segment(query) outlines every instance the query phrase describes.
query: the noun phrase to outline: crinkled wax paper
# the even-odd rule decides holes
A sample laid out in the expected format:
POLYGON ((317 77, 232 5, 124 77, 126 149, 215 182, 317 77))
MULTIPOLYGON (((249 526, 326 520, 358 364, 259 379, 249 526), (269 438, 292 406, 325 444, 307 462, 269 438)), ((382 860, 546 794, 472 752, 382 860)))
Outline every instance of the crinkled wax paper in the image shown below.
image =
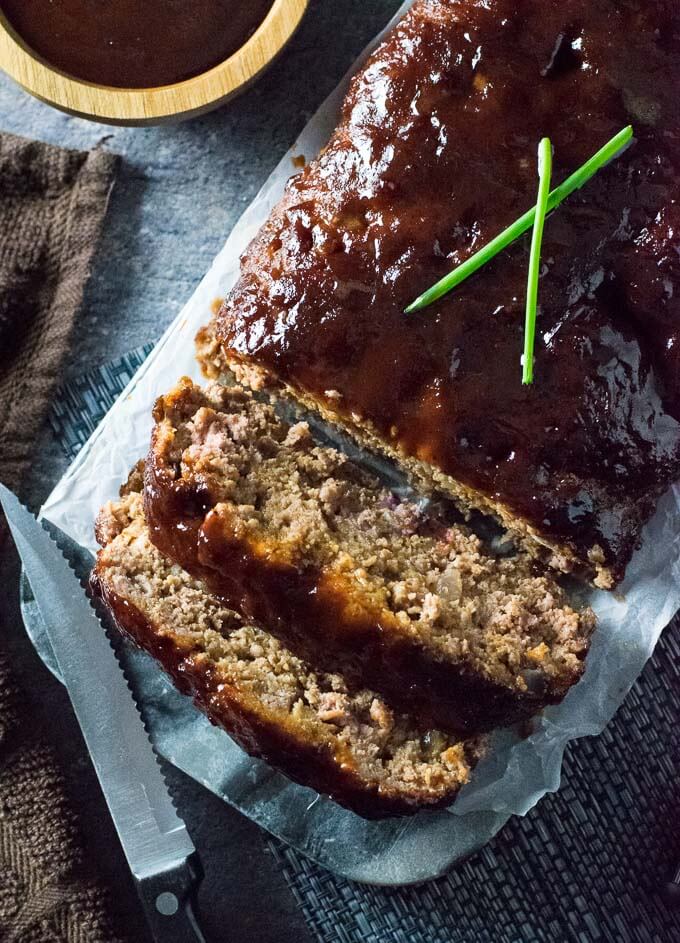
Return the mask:
MULTIPOLYGON (((185 699, 179 695, 145 655, 130 653, 137 691, 148 716, 154 740, 163 755, 266 828, 330 868, 355 879, 383 883, 404 883, 433 877, 489 839, 512 814, 525 814, 546 792, 558 789, 563 748, 570 739, 599 733, 617 709, 648 658, 663 628, 680 606, 680 492, 673 488, 662 500, 629 569, 625 583, 616 594, 592 592, 589 600, 600 619, 584 677, 559 706, 545 711, 534 723, 533 732, 525 741, 506 731, 495 734, 493 750, 450 810, 385 822, 366 822, 244 755, 222 731, 216 729, 185 699)), ((346 84, 345 80, 318 111, 242 217, 196 291, 52 493, 42 513, 83 546, 94 550, 93 520, 102 503, 115 496, 130 467, 147 451, 153 400, 184 374, 200 379, 193 355, 193 338, 198 327, 209 319, 211 302, 227 293, 237 277, 239 256, 278 199, 293 168, 292 155, 314 156, 332 131, 346 84)))

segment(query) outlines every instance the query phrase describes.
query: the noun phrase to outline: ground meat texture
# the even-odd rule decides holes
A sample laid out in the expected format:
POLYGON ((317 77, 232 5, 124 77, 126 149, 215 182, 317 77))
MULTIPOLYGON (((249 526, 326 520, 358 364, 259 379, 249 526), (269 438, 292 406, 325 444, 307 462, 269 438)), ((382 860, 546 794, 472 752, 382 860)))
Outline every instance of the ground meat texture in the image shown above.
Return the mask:
POLYGON ((241 258, 241 274, 215 319, 215 345, 202 341, 207 368, 218 371, 218 350, 240 381, 257 388, 285 389, 302 403, 399 464, 421 487, 442 489, 461 503, 497 515, 539 558, 609 588, 620 580, 658 498, 680 477, 680 277, 678 180, 680 176, 680 2, 666 0, 417 0, 350 82, 337 127, 319 155, 289 181, 284 194, 241 258), (427 309, 405 316, 404 307, 524 214, 536 200, 536 145, 546 135, 554 145, 553 182, 558 186, 627 124, 635 129, 632 145, 549 215, 544 232, 533 385, 523 385, 521 367, 529 233, 427 309))
POLYGON ((527 554, 500 559, 485 551, 479 539, 464 526, 447 523, 390 493, 372 476, 334 448, 317 445, 305 423, 287 424, 268 406, 241 389, 212 383, 204 390, 186 380, 158 401, 145 481, 145 508, 152 541, 161 551, 208 585, 225 603, 261 623, 302 656, 329 671, 341 671, 357 683, 377 689, 392 705, 415 714, 422 722, 467 735, 530 716, 546 704, 557 702, 580 676, 595 618, 590 609, 572 609, 556 580, 536 573, 527 554))
POLYGON ((271 635, 244 620, 207 591, 206 587, 161 554, 149 539, 139 494, 129 495, 101 512, 96 530, 106 545, 99 553, 91 582, 122 631, 157 659, 184 693, 190 694, 215 724, 224 728, 249 754, 263 758, 297 781, 329 795, 342 804, 367 817, 404 814, 449 804, 469 777, 484 745, 479 738, 461 741, 439 730, 419 726, 407 715, 392 711, 376 692, 351 685, 339 674, 318 672, 271 635))

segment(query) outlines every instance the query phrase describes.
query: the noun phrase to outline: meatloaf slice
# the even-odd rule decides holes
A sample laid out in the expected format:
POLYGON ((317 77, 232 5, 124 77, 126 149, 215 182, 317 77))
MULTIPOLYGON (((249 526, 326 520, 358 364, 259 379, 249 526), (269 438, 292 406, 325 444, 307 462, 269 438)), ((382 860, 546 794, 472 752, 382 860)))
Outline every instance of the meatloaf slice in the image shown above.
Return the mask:
POLYGON ((91 580, 120 629, 159 661, 181 691, 190 695, 215 724, 224 728, 249 754, 263 758, 296 781, 333 797, 337 802, 366 817, 382 817, 450 804, 468 778, 483 746, 480 738, 462 742, 438 730, 418 727, 409 716, 392 711, 375 692, 350 686, 340 675, 318 672, 270 635, 242 619, 206 590, 205 586, 162 555, 151 543, 143 515, 141 494, 133 492, 102 510, 96 531, 103 544, 91 580))
POLYGON ((680 2, 667 0, 418 0, 351 82, 338 126, 321 155, 290 181, 285 194, 242 258, 240 279, 226 299, 216 323, 221 353, 241 381, 289 392, 401 466, 416 480, 502 519, 534 552, 559 568, 581 571, 605 589, 619 581, 659 496, 680 477, 680 107, 680 2), (554 145, 554 185, 561 183, 629 123, 636 134, 631 147, 561 205, 548 219, 544 233, 533 385, 523 386, 521 370, 529 235, 517 242, 430 308, 407 316, 404 307, 535 205, 536 145, 546 135, 554 145))
POLYGON ((342 672, 385 695, 394 705, 414 713, 422 722, 460 733, 478 732, 527 717, 546 704, 557 702, 580 676, 594 619, 592 611, 571 609, 563 591, 551 577, 536 575, 530 557, 495 558, 466 527, 423 512, 416 503, 399 499, 337 449, 316 444, 306 423, 289 424, 243 389, 211 384, 204 390, 186 379, 156 403, 152 445, 146 465, 145 507, 151 539, 160 550, 203 581, 229 605, 263 625, 315 665, 342 672))

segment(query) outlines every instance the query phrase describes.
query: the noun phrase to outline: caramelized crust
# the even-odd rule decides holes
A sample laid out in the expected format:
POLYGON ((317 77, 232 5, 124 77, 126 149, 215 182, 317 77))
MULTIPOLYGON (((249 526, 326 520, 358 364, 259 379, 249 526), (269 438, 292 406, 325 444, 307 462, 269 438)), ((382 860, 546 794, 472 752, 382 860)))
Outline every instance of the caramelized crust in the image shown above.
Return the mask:
POLYGON ((208 593, 204 586, 162 556, 150 541, 143 516, 141 496, 134 491, 103 509, 97 530, 109 540, 99 554, 91 582, 122 632, 157 659, 183 693, 190 695, 215 724, 225 729, 249 754, 266 760, 297 782, 327 794, 346 807, 370 819, 449 805, 468 778, 484 746, 480 739, 461 742, 440 731, 416 726, 410 717, 394 712, 372 691, 349 686, 341 676, 317 672, 264 631, 245 622, 208 593))
POLYGON ((416 715, 421 722, 467 735, 526 718, 547 704, 559 701, 581 674, 594 619, 591 610, 574 611, 553 579, 536 575, 526 554, 498 560, 489 554, 467 527, 424 512, 415 504, 397 498, 335 448, 317 446, 304 422, 289 426, 272 409, 241 389, 211 385, 204 391, 187 380, 158 400, 145 480, 145 507, 151 538, 159 549, 205 583, 229 605, 263 625, 315 665, 337 671, 381 692, 391 703, 416 715))
POLYGON ((241 277, 215 322, 222 358, 245 383, 287 390, 369 445, 394 458, 426 487, 443 489, 464 503, 494 513, 556 567, 584 570, 600 587, 619 581, 658 496, 680 475, 680 389, 678 375, 680 308, 679 196, 680 150, 680 5, 674 0, 419 0, 351 83, 339 127, 320 156, 289 183, 286 194, 243 257, 241 277), (534 386, 522 387, 520 370, 529 236, 519 241, 438 304, 408 317, 402 311, 411 300, 519 217, 536 199, 536 143, 547 134, 555 147, 554 183, 560 183, 629 122, 635 129, 635 144, 551 215, 545 230, 534 386))

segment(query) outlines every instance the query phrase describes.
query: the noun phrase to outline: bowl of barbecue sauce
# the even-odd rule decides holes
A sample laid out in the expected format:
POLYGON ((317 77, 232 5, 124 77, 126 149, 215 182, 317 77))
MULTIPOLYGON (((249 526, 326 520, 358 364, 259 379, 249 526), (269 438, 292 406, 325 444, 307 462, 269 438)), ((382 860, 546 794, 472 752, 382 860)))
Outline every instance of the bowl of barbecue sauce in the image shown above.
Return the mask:
POLYGON ((33 95, 67 112, 106 123, 139 125, 181 120, 212 109, 244 89, 273 61, 297 28, 309 0, 99 0, 0 0, 0 67, 33 95))

